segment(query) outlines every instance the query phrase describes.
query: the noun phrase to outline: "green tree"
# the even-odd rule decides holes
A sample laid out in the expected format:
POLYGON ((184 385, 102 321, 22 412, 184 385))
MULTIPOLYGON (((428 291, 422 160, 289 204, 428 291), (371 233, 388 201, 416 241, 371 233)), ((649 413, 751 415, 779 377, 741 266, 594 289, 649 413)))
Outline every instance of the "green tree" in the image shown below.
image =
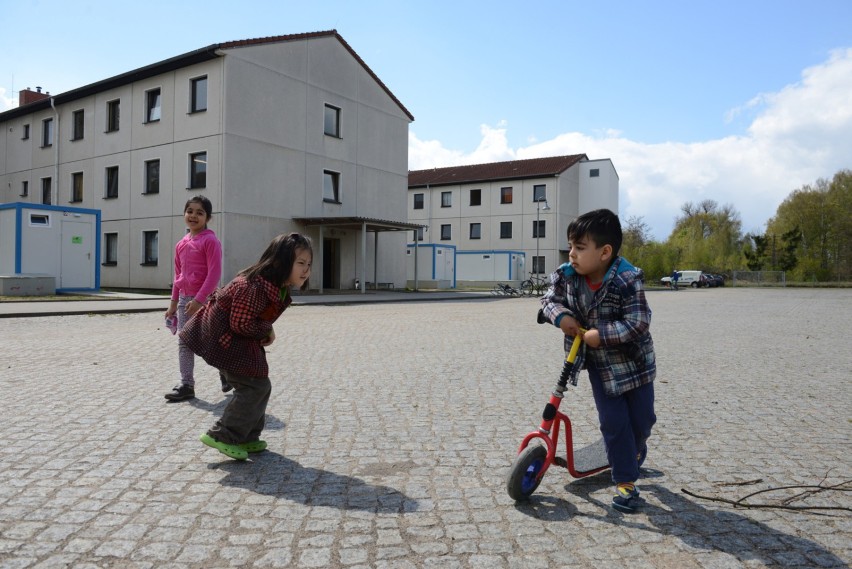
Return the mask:
POLYGON ((747 260, 746 265, 749 270, 754 271, 763 270, 766 259, 766 253, 768 241, 766 235, 747 234, 744 239, 743 254, 747 260))
POLYGON ((688 202, 681 206, 682 215, 675 219, 675 226, 666 243, 676 255, 675 263, 680 270, 686 268, 717 272, 741 267, 742 249, 741 217, 731 204, 721 206, 713 200, 708 199, 696 204, 688 202))
POLYGON ((797 251, 801 242, 801 232, 798 226, 782 235, 782 245, 777 262, 777 270, 781 270, 787 272, 792 272, 798 263, 797 251))
POLYGON ((796 260, 792 274, 794 280, 806 280, 815 279, 821 281, 849 278, 849 261, 852 226, 849 219, 852 214, 852 172, 845 170, 836 174, 832 182, 820 178, 814 186, 806 185, 793 191, 779 206, 774 217, 767 223, 767 236, 780 237, 781 256, 788 262, 794 255, 796 260))
POLYGON ((852 280, 852 170, 847 169, 837 173, 829 186, 828 197, 828 205, 834 216, 831 231, 830 241, 831 245, 831 257, 834 262, 834 272, 833 279, 847 281, 852 280))

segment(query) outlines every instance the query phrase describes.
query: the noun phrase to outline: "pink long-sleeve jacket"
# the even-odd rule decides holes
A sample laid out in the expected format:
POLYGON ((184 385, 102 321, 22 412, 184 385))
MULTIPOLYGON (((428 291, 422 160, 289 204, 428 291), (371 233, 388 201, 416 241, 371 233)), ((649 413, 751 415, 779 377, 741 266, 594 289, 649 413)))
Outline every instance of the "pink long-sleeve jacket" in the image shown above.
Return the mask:
POLYGON ((172 300, 177 300, 181 295, 194 297, 199 303, 206 303, 207 298, 217 287, 221 277, 222 267, 222 253, 221 244, 213 231, 208 228, 193 236, 189 233, 176 244, 174 257, 175 275, 171 296, 172 300))

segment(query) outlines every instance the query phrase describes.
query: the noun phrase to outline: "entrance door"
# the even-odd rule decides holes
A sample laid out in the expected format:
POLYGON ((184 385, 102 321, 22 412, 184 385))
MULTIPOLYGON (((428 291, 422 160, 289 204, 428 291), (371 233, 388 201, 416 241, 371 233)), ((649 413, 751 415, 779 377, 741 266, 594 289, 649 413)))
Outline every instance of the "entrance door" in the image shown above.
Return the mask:
POLYGON ((93 225, 89 223, 67 220, 62 220, 61 229, 60 275, 57 288, 69 288, 90 289, 94 288, 94 261, 93 225))
POLYGON ((340 239, 323 239, 322 261, 323 265, 323 289, 340 289, 340 239))

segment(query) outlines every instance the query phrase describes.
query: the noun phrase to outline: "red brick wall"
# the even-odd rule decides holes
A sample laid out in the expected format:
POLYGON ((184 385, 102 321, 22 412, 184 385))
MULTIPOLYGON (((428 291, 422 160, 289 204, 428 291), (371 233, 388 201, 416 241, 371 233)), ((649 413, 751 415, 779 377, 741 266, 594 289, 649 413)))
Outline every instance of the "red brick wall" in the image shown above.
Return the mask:
POLYGON ((50 93, 42 93, 40 86, 37 91, 33 91, 28 88, 24 89, 19 92, 19 105, 22 106, 29 104, 33 102, 48 98, 50 93))

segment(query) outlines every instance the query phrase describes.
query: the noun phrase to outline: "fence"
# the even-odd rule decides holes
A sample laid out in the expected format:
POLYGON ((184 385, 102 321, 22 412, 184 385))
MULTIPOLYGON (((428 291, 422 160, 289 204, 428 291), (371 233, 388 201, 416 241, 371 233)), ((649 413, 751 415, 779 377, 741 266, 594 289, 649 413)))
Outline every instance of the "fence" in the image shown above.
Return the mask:
POLYGON ((759 286, 786 287, 786 273, 783 271, 732 271, 732 287, 759 286))

